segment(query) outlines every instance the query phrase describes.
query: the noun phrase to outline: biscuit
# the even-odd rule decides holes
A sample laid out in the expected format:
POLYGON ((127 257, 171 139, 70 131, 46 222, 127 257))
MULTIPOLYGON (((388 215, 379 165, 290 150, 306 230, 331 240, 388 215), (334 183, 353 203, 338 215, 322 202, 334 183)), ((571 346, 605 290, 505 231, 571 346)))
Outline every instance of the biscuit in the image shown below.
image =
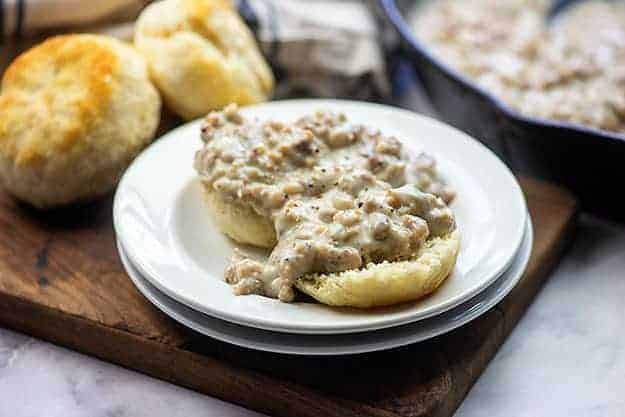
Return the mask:
POLYGON ((310 275, 296 280, 296 287, 301 291, 311 296, 321 303, 334 306, 347 306, 363 308, 367 308, 390 305, 419 299, 432 293, 440 286, 453 270, 461 241, 457 230, 444 237, 436 237, 428 240, 412 260, 397 262, 386 262, 368 265, 362 269, 345 271, 340 273, 310 275))
POLYGON ((135 45, 147 60, 152 78, 168 107, 185 119, 193 119, 204 115, 211 110, 219 109, 232 102, 244 105, 265 101, 272 91, 274 82, 271 71, 261 54, 251 33, 237 13, 230 1, 224 0, 164 0, 152 4, 143 11, 136 24, 135 45))
POLYGON ((275 230, 272 223, 269 219, 258 214, 249 206, 225 200, 220 194, 205 186, 205 192, 206 200, 210 216, 215 222, 220 231, 237 242, 243 244, 248 244, 264 248, 273 248, 277 242, 275 230))
POLYGON ((94 35, 65 35, 51 38, 24 53, 12 62, 3 76, 0 93, 0 181, 8 192, 38 208, 47 208, 79 201, 86 201, 107 193, 114 187, 123 171, 141 149, 151 141, 158 124, 160 112, 160 99, 157 91, 151 83, 144 60, 133 48, 115 39, 94 35))
MULTIPOLYGON (((300 291, 309 295, 321 303, 333 306, 346 306, 362 308, 368 308, 391 305, 419 299, 432 293, 443 283, 453 270, 460 247, 460 233, 455 230, 445 236, 429 238, 412 260, 393 262, 371 263, 360 269, 327 274, 314 274, 305 276, 296 280, 295 285, 300 291)), ((261 216, 248 207, 219 197, 217 193, 205 187, 210 214, 222 232, 239 243, 250 244, 265 248, 272 248, 276 241, 275 231, 270 220, 261 216)))

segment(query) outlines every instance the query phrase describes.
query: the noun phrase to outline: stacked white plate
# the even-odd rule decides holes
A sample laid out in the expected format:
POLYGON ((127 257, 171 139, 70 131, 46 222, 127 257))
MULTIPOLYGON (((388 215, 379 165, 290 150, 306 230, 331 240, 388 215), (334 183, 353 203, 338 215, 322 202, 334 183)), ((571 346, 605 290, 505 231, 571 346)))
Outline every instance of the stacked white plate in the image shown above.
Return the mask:
POLYGON ((194 153, 201 147, 198 121, 187 124, 167 134, 141 154, 126 172, 119 185, 114 204, 114 222, 120 255, 129 276, 141 292, 157 307, 174 319, 203 334, 230 343, 250 348, 290 354, 328 355, 357 353, 387 349, 424 340, 449 331, 471 321, 497 304, 516 284, 523 274, 531 252, 533 237, 531 223, 520 187, 508 168, 490 151, 471 137, 442 123, 401 109, 368 103, 332 100, 291 100, 272 102, 242 109, 246 115, 289 121, 318 110, 342 111, 353 121, 377 127, 385 133, 398 136, 409 149, 426 151, 437 159, 440 173, 458 193, 452 205, 462 237, 462 245, 456 266, 451 275, 435 293, 421 300, 396 306, 369 310, 330 307, 312 302, 286 303, 256 295, 236 296, 223 280, 223 273, 235 244, 219 232, 206 211, 201 189, 192 165, 194 153))

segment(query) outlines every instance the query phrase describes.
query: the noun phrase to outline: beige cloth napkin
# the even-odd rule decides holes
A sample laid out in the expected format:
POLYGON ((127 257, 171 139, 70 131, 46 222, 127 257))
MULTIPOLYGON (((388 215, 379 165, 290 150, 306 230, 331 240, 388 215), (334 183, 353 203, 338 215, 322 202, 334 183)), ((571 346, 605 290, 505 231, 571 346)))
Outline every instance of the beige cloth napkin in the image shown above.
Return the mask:
POLYGON ((282 96, 309 95, 327 97, 378 98, 389 95, 384 58, 375 20, 363 1, 309 0, 247 0, 260 22, 257 36, 264 52, 276 70, 282 82, 278 86, 277 95, 282 96))
POLYGON ((49 30, 63 28, 71 32, 72 28, 104 25, 112 25, 120 22, 131 21, 149 1, 145 0, 0 0, 0 35, 3 35, 5 43, 9 43, 12 39, 29 36, 49 30))
MULTIPOLYGON (((349 97, 364 99, 384 98, 389 92, 383 54, 378 39, 378 31, 374 20, 364 2, 360 0, 235 0, 242 15, 256 34, 262 49, 275 71, 279 81, 276 93, 277 97, 298 96, 349 97)), ((104 33, 124 39, 132 39, 133 21, 149 0, 0 0, 0 69, 4 68, 18 53, 49 35, 55 33, 83 31, 104 33)))

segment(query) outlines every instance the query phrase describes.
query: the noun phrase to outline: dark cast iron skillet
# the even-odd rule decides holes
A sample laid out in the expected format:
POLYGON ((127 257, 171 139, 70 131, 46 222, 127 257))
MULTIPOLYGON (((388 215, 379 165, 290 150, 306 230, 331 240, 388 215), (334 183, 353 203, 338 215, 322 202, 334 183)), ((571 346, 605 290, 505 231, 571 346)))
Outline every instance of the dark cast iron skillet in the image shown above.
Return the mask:
POLYGON ((524 173, 555 181, 569 187, 581 200, 583 209, 625 221, 625 188, 625 135, 609 132, 574 124, 525 116, 512 109, 480 87, 474 82, 434 56, 430 50, 414 36, 408 20, 421 1, 415 0, 379 0, 381 8, 386 18, 396 30, 401 38, 403 54, 409 59, 439 115, 447 122, 467 132, 487 145, 508 163, 515 172, 524 173))

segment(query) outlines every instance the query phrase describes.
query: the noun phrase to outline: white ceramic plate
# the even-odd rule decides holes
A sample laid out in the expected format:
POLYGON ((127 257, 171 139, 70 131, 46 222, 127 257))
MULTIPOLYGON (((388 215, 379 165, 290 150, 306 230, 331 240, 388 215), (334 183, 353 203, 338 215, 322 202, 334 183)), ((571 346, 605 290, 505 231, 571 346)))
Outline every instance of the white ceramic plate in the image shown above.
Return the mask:
POLYGON ((222 277, 234 246, 232 242, 219 232, 207 214, 196 174, 192 167, 193 155, 201 146, 198 121, 187 124, 167 134, 141 154, 127 170, 119 185, 114 204, 114 223, 117 234, 132 261, 150 282, 167 295, 197 310, 231 322, 276 331, 317 334, 358 332, 394 326, 427 318, 456 306, 476 295, 497 279, 510 263, 522 240, 527 215, 524 197, 518 184, 508 168, 491 152, 478 142, 465 134, 440 122, 397 108, 367 103, 333 100, 292 100, 273 102, 245 108, 244 113, 264 119, 271 118, 288 121, 320 109, 344 111, 352 121, 369 124, 401 139, 406 146, 415 150, 424 149, 437 158, 441 173, 457 191, 457 197, 452 205, 462 237, 461 251, 454 271, 438 291, 422 300, 386 308, 367 310, 344 308, 332 308, 316 303, 286 303, 260 296, 234 296, 222 277))
POLYGON ((198 332, 221 341, 252 349, 288 354, 309 355, 333 355, 354 354, 389 349, 425 340, 450 331, 467 323, 483 314, 493 307, 509 293, 521 278, 531 254, 533 235, 531 223, 528 219, 525 238, 513 262, 505 273, 484 291, 463 304, 436 316, 413 323, 380 330, 362 333, 327 335, 298 335, 267 331, 234 324, 203 314, 180 303, 162 293, 140 274, 129 260, 118 241, 118 247, 122 261, 130 277, 139 290, 158 308, 177 321, 198 332))

